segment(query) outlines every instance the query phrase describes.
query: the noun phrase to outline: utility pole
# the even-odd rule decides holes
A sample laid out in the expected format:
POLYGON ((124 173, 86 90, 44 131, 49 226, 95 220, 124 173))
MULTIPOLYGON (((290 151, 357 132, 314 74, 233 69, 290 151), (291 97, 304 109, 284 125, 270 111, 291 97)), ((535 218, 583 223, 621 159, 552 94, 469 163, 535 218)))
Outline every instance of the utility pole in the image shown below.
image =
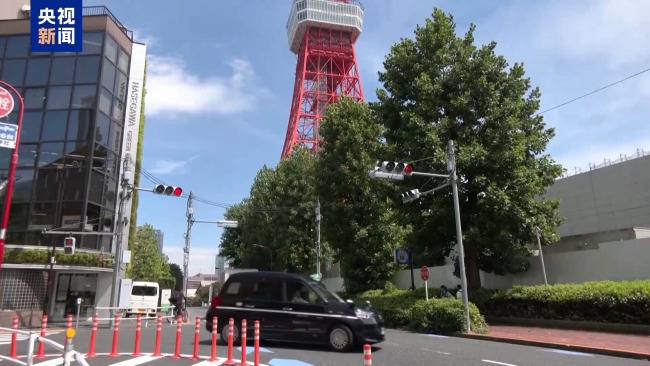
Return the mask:
POLYGON ((459 249, 459 255, 460 269, 462 292, 465 314, 466 328, 468 333, 471 332, 471 323, 469 309, 467 282, 465 264, 465 258, 462 234, 462 230, 460 213, 459 200, 456 165, 453 141, 449 140, 448 144, 449 160, 448 170, 450 171, 450 177, 452 188, 455 219, 456 228, 457 242, 459 249))
POLYGON ((195 222, 193 214, 194 210, 193 205, 193 194, 191 190, 188 197, 187 209, 186 213, 187 219, 187 227, 185 235, 184 259, 183 266, 183 283, 182 289, 183 293, 187 298, 188 266, 189 268, 189 257, 191 238, 191 230, 192 226, 195 222))
MULTIPOLYGON (((114 263, 110 307, 117 308, 119 301, 120 279, 124 277, 123 275, 125 268, 122 267, 123 263, 122 264, 124 250, 123 245, 124 228, 126 224, 124 213, 127 200, 130 199, 132 192, 132 188, 129 184, 129 159, 125 159, 123 163, 124 165, 123 173, 120 185, 121 189, 119 196, 120 202, 119 202, 115 232, 115 246, 114 263)), ((111 311, 111 317, 113 312, 111 311)))
POLYGON ((546 272, 545 265, 542 248, 540 234, 540 230, 537 226, 534 228, 535 232, 537 241, 538 248, 541 264, 543 276, 544 284, 548 286, 547 276, 546 272))
POLYGON ((317 239, 317 253, 316 272, 319 277, 321 276, 321 244, 320 225, 321 221, 320 206, 320 202, 318 199, 316 204, 315 211, 316 223, 317 239))

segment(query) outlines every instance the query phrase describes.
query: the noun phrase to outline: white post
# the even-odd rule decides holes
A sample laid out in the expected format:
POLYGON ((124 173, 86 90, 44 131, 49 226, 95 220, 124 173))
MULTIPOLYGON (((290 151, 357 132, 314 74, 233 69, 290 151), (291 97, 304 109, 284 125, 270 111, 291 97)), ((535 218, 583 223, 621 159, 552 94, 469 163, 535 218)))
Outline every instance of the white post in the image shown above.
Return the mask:
POLYGON ((33 362, 35 347, 35 343, 38 337, 38 335, 33 332, 30 332, 29 337, 28 350, 26 362, 26 366, 32 366, 33 362))
POLYGON ((426 280, 424 281, 425 287, 425 296, 427 302, 429 300, 428 291, 428 280, 426 280))

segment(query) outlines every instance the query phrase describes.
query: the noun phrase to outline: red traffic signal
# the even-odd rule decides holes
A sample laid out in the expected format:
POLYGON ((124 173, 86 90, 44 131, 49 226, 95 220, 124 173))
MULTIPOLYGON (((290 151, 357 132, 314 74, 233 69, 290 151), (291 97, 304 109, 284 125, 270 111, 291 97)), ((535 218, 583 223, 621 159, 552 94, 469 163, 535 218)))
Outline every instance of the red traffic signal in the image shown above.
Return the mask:
POLYGON ((181 196, 183 191, 181 187, 167 186, 161 184, 157 184, 153 190, 154 194, 163 194, 168 196, 172 195, 177 197, 181 196))

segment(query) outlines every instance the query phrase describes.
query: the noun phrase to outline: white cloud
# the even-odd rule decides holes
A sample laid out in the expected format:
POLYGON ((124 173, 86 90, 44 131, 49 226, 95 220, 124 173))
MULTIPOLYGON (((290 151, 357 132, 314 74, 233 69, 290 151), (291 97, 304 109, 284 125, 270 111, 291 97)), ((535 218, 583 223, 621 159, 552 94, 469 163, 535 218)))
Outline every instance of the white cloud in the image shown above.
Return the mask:
POLYGON ((605 141, 589 146, 583 146, 578 149, 571 149, 559 154, 554 155, 553 158, 567 169, 567 173, 570 175, 581 172, 589 171, 591 166, 600 167, 617 161, 624 160, 645 155, 650 155, 650 139, 646 136, 641 136, 637 138, 632 138, 623 142, 609 143, 605 141))
POLYGON ((187 166, 194 158, 190 158, 185 160, 164 160, 160 159, 155 161, 153 167, 149 168, 148 171, 153 174, 158 174, 163 175, 168 174, 172 172, 176 174, 184 172, 187 166))
POLYGON ((148 50, 151 50, 157 43, 157 38, 137 28, 130 28, 133 32, 133 38, 135 42, 137 42, 142 43, 146 45, 148 50))
POLYGON ((252 110, 258 105, 259 98, 265 94, 266 90, 256 84, 256 76, 250 61, 236 58, 227 63, 233 73, 228 77, 204 76, 190 72, 182 58, 156 55, 148 56, 146 107, 145 111, 146 115, 164 115, 213 113, 229 115, 252 110))
MULTIPOLYGON (((210 274, 214 272, 215 257, 218 253, 219 248, 215 245, 214 249, 210 248, 196 247, 190 247, 189 266, 189 277, 200 273, 210 274)), ((169 246, 165 245, 163 252, 168 255, 170 263, 176 263, 183 269, 183 246, 169 246)))

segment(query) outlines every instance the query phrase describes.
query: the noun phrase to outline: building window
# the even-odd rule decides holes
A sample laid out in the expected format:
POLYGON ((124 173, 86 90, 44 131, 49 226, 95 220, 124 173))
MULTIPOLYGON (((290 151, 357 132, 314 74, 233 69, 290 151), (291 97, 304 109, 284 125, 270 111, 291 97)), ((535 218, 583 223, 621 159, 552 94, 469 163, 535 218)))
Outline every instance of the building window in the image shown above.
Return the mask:
POLYGON ((4 57, 4 52, 7 39, 6 37, 0 37, 0 59, 3 59, 4 57))
POLYGON ((25 80, 25 86, 37 86, 46 85, 47 83, 50 70, 50 58, 33 58, 29 60, 27 68, 27 72, 25 80))
POLYGON ((43 109, 45 100, 45 88, 27 88, 23 94, 25 109, 43 109))
MULTIPOLYGON (((12 203, 10 209, 10 213, 8 229, 12 231, 24 231, 27 226, 27 221, 30 203, 12 203)), ((18 174, 21 172, 17 172, 17 176, 18 174)))
POLYGON ((39 153, 38 166, 39 168, 48 167, 53 167, 58 166, 65 167, 65 163, 63 158, 64 148, 64 142, 56 142, 54 143, 41 143, 39 153))
POLYGON ((37 145, 33 144, 20 144, 18 148, 18 167, 33 167, 35 164, 37 153, 37 145))
POLYGON ((80 109, 70 111, 69 121, 67 133, 67 140, 82 141, 87 141, 91 139, 91 130, 92 124, 95 114, 95 109, 80 109))
POLYGON ((101 84, 103 86, 107 89, 113 91, 115 83, 116 69, 114 65, 106 60, 104 60, 102 69, 101 84))
POLYGON ((113 88, 113 93, 120 101, 125 102, 126 96, 127 84, 128 80, 127 76, 123 73, 118 71, 117 74, 115 85, 114 90, 113 88))
POLYGON ((47 99, 47 109, 68 109, 70 104, 71 88, 70 86, 54 86, 48 88, 47 99))
POLYGON ((110 92, 103 88, 100 88, 99 103, 99 110, 106 114, 106 115, 110 115, 111 114, 112 96, 110 92))
MULTIPOLYGON (((51 229, 55 229, 56 207, 56 202, 36 202, 33 206, 29 223, 30 228, 39 229, 44 228, 51 229)), ((37 190, 39 186, 39 182, 37 180, 37 190)), ((56 171, 52 172, 56 174, 56 171)))
POLYGON ((113 107, 113 111, 112 116, 114 120, 121 121, 123 118, 124 114, 124 105, 123 101, 119 100, 118 98, 114 98, 113 107))
POLYGON ((104 181, 105 184, 103 200, 103 206, 107 207, 114 208, 116 203, 116 197, 117 181, 111 177, 106 177, 104 181))
POLYGON ((102 200, 102 194, 104 186, 104 178, 105 178, 104 174, 96 171, 92 169, 89 187, 89 191, 88 200, 94 202, 92 203, 101 204, 102 200))
POLYGON ((29 36, 14 36, 8 38, 4 59, 12 58, 24 58, 28 56, 29 48, 29 36))
POLYGON ((97 97, 96 96, 96 85, 78 85, 74 87, 73 96, 71 106, 71 108, 78 109, 95 109, 97 97))
POLYGON ((103 145, 104 146, 108 146, 108 142, 110 134, 110 128, 111 122, 108 116, 100 112, 96 120, 95 135, 95 141, 103 145))
POLYGON ((65 181, 63 199, 65 201, 82 201, 85 196, 85 192, 87 181, 87 168, 74 168, 66 166, 66 169, 64 169, 65 175, 65 181))
POLYGON ((23 122, 21 128, 20 143, 35 142, 39 141, 41 129, 43 112, 38 111, 31 112, 25 112, 23 122))
POLYGON ((116 123, 113 123, 111 132, 108 144, 109 149, 110 149, 115 152, 120 152, 122 133, 122 126, 116 123))
POLYGON ((66 127, 68 119, 68 111, 67 110, 63 111, 50 111, 46 112, 45 117, 43 122, 43 126, 41 138, 42 141, 60 141, 65 140, 66 131, 66 127))
POLYGON ((87 32, 89 33, 84 32, 83 39, 83 50, 82 54, 101 54, 103 38, 103 32, 87 32))
MULTIPOLYGON (((61 193, 63 189, 64 180, 64 170, 60 169, 42 168, 37 170, 36 174, 34 196, 34 201, 56 201, 60 200, 61 193)), ((54 224, 55 216, 53 212, 50 218, 36 218, 41 221, 47 220, 51 221, 51 224, 54 224)), ((32 212, 33 216, 38 207, 46 207, 41 204, 36 203, 32 212)), ((42 213, 47 214, 47 210, 42 213)))
POLYGON ((120 49, 120 51, 118 61, 118 65, 119 69, 123 71, 124 73, 128 73, 129 69, 130 61, 130 56, 122 49, 120 49))
POLYGON ((50 84, 72 84, 73 80, 75 64, 75 58, 66 57, 64 58, 54 58, 52 61, 52 68, 50 76, 50 84))
POLYGON ((77 141, 75 142, 67 142, 65 149, 65 161, 66 167, 88 167, 91 155, 90 147, 87 141, 77 141))
POLYGON ((26 68, 26 59, 18 59, 16 60, 5 60, 3 64, 2 76, 2 80, 10 84, 15 87, 22 86, 23 84, 23 80, 26 68))
POLYGON ((12 202, 30 202, 31 200, 33 183, 34 179, 34 169, 20 169, 16 171, 16 177, 13 195, 12 198, 12 202))
POLYGON ((100 56, 81 56, 77 58, 75 74, 75 83, 81 84, 88 83, 97 83, 99 76, 100 56))
POLYGON ((119 47, 116 41, 112 39, 113 38, 108 35, 107 34, 104 53, 106 58, 110 60, 115 64, 117 64, 118 51, 119 47))

